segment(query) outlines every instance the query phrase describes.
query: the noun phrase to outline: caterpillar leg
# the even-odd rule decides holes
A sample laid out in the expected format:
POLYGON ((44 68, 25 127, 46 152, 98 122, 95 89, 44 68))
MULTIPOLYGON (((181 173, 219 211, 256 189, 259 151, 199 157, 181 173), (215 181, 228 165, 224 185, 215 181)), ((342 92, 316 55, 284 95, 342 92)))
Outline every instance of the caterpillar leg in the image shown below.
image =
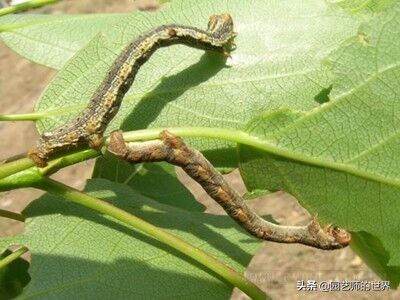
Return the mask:
POLYGON ((33 161, 35 165, 42 168, 47 166, 47 162, 48 158, 47 155, 45 155, 36 148, 35 148, 28 152, 28 157, 33 161))
POLYGON ((98 134, 94 134, 90 135, 88 142, 89 147, 98 150, 100 150, 103 145, 104 140, 102 135, 98 134))

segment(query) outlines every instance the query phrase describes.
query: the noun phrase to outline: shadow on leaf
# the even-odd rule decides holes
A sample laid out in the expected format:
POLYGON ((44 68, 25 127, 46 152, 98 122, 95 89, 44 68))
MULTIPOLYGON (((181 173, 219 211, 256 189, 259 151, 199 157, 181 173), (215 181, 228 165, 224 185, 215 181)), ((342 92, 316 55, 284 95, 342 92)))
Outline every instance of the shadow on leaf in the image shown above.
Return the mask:
MULTIPOLYGON (((163 78, 159 84, 140 101, 126 118, 120 128, 124 131, 142 129, 146 128, 155 120, 166 105, 177 98, 191 88, 196 86, 206 81, 219 72, 222 68, 226 67, 225 63, 226 59, 221 54, 217 53, 206 52, 197 63, 182 71, 175 75, 173 75, 163 78)), ((175 124, 172 120, 167 126, 174 126, 181 125, 177 120, 175 124)), ((191 124, 185 124, 188 126, 191 124)))

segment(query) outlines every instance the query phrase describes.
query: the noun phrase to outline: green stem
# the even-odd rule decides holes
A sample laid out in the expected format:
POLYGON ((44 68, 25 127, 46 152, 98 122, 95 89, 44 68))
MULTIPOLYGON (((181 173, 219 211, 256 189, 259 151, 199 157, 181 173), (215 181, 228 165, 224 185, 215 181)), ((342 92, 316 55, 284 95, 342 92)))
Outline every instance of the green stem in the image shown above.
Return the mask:
MULTIPOLYGON (((353 175, 358 177, 396 187, 400 187, 400 181, 397 179, 387 178, 383 176, 369 173, 350 164, 346 164, 317 158, 299 153, 289 149, 281 148, 272 142, 261 137, 256 136, 240 130, 233 130, 221 128, 197 127, 178 127, 174 128, 165 128, 177 136, 186 137, 196 137, 209 138, 229 141, 240 144, 246 145, 263 151, 267 153, 286 158, 293 161, 303 163, 309 165, 325 168, 353 175)), ((124 139, 127 141, 134 141, 155 139, 159 138, 159 134, 162 129, 144 129, 146 130, 141 130, 124 133, 124 139)))
POLYGON ((60 0, 30 0, 32 1, 25 2, 11 6, 0 9, 0 16, 2 16, 8 14, 16 13, 24 11, 30 9, 35 8, 49 4, 55 3, 56 2, 60 0))
POLYGON ((19 221, 23 222, 25 221, 25 217, 21 214, 6 210, 0 209, 0 217, 2 217, 19 221))
POLYGON ((104 201, 74 189, 59 182, 53 180, 47 177, 43 177, 43 179, 39 182, 37 187, 46 191, 65 198, 66 199, 84 206, 106 215, 110 216, 147 234, 165 244, 170 246, 192 258, 216 273, 233 285, 237 287, 253 299, 265 299, 266 295, 256 286, 240 274, 211 256, 199 249, 187 243, 181 239, 159 228, 104 201))
MULTIPOLYGON (((400 187, 400 181, 397 179, 387 178, 383 176, 369 173, 349 164, 340 163, 321 159, 279 147, 273 143, 260 137, 251 135, 246 132, 239 130, 233 130, 220 128, 198 127, 177 127, 173 128, 166 128, 177 136, 188 137, 200 137, 224 140, 249 146, 277 156, 286 158, 293 161, 303 163, 309 165, 325 168, 353 175, 362 178, 395 187, 400 187)), ((163 129, 151 129, 133 131, 124 133, 124 139, 127 141, 136 141, 156 139, 159 138, 159 134, 163 129)), ((19 168, 15 168, 16 171, 23 169, 23 165, 16 161, 6 164, 0 165, 0 179, 4 177, 4 174, 12 174, 13 166, 8 166, 8 164, 19 164, 19 168)), ((83 151, 76 153, 77 159, 81 161, 85 160, 89 158, 88 154, 83 151)), ((55 164, 53 169, 57 169, 57 164, 55 164)), ((94 157, 92 152, 90 158, 94 157)), ((33 165, 28 163, 29 167, 33 165)), ((108 139, 105 144, 108 144, 108 139)))
POLYGON ((21 247, 0 261, 0 269, 4 268, 6 266, 11 263, 15 260, 17 259, 25 253, 29 251, 29 250, 27 247, 23 246, 21 247))
POLYGON ((2 164, 0 164, 0 179, 1 179, 16 173, 27 169, 34 166, 34 163, 28 158, 24 158, 2 164))
POLYGON ((10 114, 0 115, 0 121, 36 121, 42 119, 45 115, 46 114, 38 113, 27 113, 25 114, 10 114))

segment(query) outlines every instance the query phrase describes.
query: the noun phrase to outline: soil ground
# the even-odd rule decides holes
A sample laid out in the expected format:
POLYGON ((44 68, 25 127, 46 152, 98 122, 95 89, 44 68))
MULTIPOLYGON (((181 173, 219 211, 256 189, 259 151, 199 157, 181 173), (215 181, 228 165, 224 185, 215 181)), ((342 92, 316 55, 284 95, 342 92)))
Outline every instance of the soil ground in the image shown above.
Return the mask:
MULTIPOLYGON (((313 292, 297 291, 297 280, 315 280, 319 281, 340 280, 380 280, 349 248, 339 251, 323 251, 299 245, 285 245, 265 242, 261 250, 253 258, 246 272, 246 276, 270 295, 274 299, 344 299, 400 299, 400 291, 380 292, 313 292)), ((2 102, 0 109, 0 114, 25 113, 32 111, 35 102, 56 72, 20 57, 0 43, 0 98, 2 102)), ((63 1, 54 5, 35 10, 34 13, 81 13, 133 11, 135 9, 151 9, 155 7, 153 1, 95 1, 63 1)), ((278 222, 294 224, 303 224, 308 221, 310 217, 305 210, 301 208, 291 196, 282 192, 279 192, 253 201, 249 204, 260 214, 272 214, 278 222)), ((28 150, 34 145, 38 136, 34 124, 27 122, 5 122, 0 124, 0 160, 28 150)), ((31 189, 25 189, 0 194, 0 208, 19 212, 31 201, 39 196, 42 192, 31 189)), ((63 169, 53 177, 77 188, 82 188, 85 184, 86 179, 90 178, 93 162, 86 162, 63 169)), ((179 177, 192 192, 198 200, 205 204, 208 212, 216 214, 224 213, 203 190, 180 170, 178 170, 179 177)), ((0 218, 0 234, 5 235, 14 234, 24 229, 22 225, 17 222, 11 222, 0 218)), ((245 188, 237 171, 226 176, 237 190, 244 192, 245 188)), ((245 295, 236 289, 232 295, 232 299, 246 299, 245 295)))

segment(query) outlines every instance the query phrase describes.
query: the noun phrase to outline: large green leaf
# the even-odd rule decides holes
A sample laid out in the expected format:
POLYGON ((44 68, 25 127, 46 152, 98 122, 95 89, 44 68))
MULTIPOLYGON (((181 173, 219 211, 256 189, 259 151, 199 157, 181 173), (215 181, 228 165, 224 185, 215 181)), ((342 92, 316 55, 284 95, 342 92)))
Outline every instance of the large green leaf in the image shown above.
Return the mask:
POLYGON ((265 113, 251 121, 247 127, 247 131, 262 139, 274 149, 274 154, 267 154, 244 147, 240 148, 241 169, 245 182, 250 189, 265 188, 273 190, 285 190, 291 193, 307 208, 325 221, 334 223, 357 233, 353 244, 359 253, 374 270, 397 285, 400 280, 400 241, 398 233, 400 229, 399 215, 400 211, 400 135, 400 5, 396 5, 392 9, 380 14, 360 26, 357 34, 347 40, 327 58, 327 63, 334 76, 329 102, 321 105, 302 116, 286 111, 281 111, 265 113), (379 244, 382 251, 369 251, 377 248, 379 244))
MULTIPOLYGON (((290 0, 282 1, 196 1, 174 1, 166 8, 158 12, 146 13, 141 12, 126 16, 120 16, 120 21, 113 26, 101 27, 101 32, 73 57, 47 88, 35 108, 44 115, 37 125, 41 132, 64 124, 83 108, 123 47, 140 34, 161 24, 176 23, 205 28, 210 14, 226 12, 232 14, 238 35, 236 39, 237 49, 225 64, 221 55, 190 49, 184 46, 175 46, 159 50, 141 69, 133 86, 124 99, 120 112, 110 126, 108 131, 121 127, 125 130, 142 128, 186 125, 230 128, 235 129, 240 128, 251 118, 263 110, 285 107, 306 111, 320 105, 312 99, 330 85, 329 73, 320 61, 344 40, 355 33, 359 21, 352 16, 319 0, 297 1, 290 0)), ((203 150, 209 150, 207 154, 220 166, 231 167, 237 164, 232 144, 201 140, 192 144, 203 150), (227 155, 213 155, 217 149, 226 151, 227 155)), ((91 35, 81 28, 88 26, 84 21, 79 27, 66 19, 56 27, 58 32, 71 28, 90 39, 91 35)), ((45 30, 40 26, 36 26, 30 30, 45 30)), ((96 21, 102 23, 103 19, 99 17, 96 21)), ((60 33, 64 39, 69 37, 60 33)), ((110 20, 108 15, 104 20, 110 20)))
MULTIPOLYGON (((24 212, 27 217, 25 233, 12 238, 4 238, 0 240, 0 247, 5 247, 12 243, 26 245, 32 253, 32 260, 29 272, 32 278, 28 286, 24 289, 23 298, 33 298, 70 299, 75 297, 82 298, 116 299, 137 298, 153 299, 166 298, 216 299, 229 298, 233 289, 214 274, 192 260, 175 251, 167 245, 160 243, 148 236, 131 230, 121 223, 74 204, 46 194, 31 204, 24 212)), ((260 241, 250 237, 236 225, 230 218, 188 211, 161 204, 137 193, 128 187, 102 179, 90 180, 87 189, 91 195, 101 198, 178 236, 242 272, 260 245, 260 241)))

